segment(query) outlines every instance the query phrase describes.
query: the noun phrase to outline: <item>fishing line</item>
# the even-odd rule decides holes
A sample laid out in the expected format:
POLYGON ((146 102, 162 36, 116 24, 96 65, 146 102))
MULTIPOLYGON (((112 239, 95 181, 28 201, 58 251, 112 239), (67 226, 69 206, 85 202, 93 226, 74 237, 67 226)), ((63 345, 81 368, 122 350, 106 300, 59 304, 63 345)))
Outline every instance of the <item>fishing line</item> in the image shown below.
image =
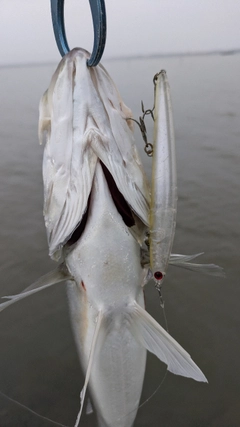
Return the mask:
POLYGON ((64 425, 58 422, 52 420, 44 416, 39 414, 33 410, 23 404, 12 398, 7 395, 1 391, 0 390, 0 395, 1 395, 5 398, 10 401, 31 413, 39 418, 44 419, 42 420, 48 421, 55 425, 62 427, 70 427, 68 426, 64 425))
POLYGON ((161 382, 152 394, 140 405, 139 405, 138 409, 139 409, 145 405, 145 404, 149 402, 152 397, 156 394, 161 387, 166 378, 168 372, 166 368, 166 371, 163 377, 161 382))
MULTIPOLYGON (((122 420, 120 419, 124 418, 133 412, 137 409, 139 410, 141 408, 152 399, 162 386, 167 376, 168 372, 167 367, 166 370, 162 379, 160 383, 150 396, 136 408, 136 407, 125 415, 117 419, 117 421, 122 420)), ((169 333, 168 323, 166 313, 165 307, 165 303, 162 297, 162 295, 158 288, 158 292, 160 301, 160 305, 163 311, 163 315, 165 324, 165 328, 168 333, 169 333)))
POLYGON ((165 328, 168 333, 169 333, 168 323, 166 314, 165 305, 165 301, 163 299, 161 291, 161 288, 157 287, 156 288, 157 290, 159 295, 160 305, 163 311, 163 315, 165 324, 165 328))
POLYGON ((164 318, 165 326, 166 331, 169 333, 169 331, 167 319, 166 314, 165 307, 163 307, 163 314, 164 318))
POLYGON ((131 411, 128 412, 128 413, 121 417, 117 419, 117 421, 122 420, 120 419, 124 418, 133 412, 137 409, 138 410, 144 406, 145 404, 149 402, 154 395, 158 392, 166 378, 168 373, 167 368, 166 371, 159 385, 158 386, 150 396, 143 402, 137 407, 136 407, 131 411))
MULTIPOLYGON (((139 409, 149 402, 152 397, 157 393, 163 384, 167 376, 168 371, 166 369, 165 373, 160 383, 153 393, 140 405, 139 405, 138 409, 139 409)), ((169 331, 167 319, 165 307, 165 303, 162 297, 161 291, 158 288, 158 292, 160 301, 160 305, 163 311, 163 315, 165 324, 165 328, 168 333, 169 333, 169 331)))

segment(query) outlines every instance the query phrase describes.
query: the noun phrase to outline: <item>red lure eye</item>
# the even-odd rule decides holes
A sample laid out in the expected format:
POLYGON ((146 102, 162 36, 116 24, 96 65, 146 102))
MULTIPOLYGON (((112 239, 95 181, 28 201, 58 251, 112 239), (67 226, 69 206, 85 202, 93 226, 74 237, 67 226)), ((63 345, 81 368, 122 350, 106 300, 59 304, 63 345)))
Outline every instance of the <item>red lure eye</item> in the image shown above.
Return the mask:
POLYGON ((159 271, 158 271, 154 273, 154 278, 157 280, 161 280, 163 278, 163 274, 159 271))

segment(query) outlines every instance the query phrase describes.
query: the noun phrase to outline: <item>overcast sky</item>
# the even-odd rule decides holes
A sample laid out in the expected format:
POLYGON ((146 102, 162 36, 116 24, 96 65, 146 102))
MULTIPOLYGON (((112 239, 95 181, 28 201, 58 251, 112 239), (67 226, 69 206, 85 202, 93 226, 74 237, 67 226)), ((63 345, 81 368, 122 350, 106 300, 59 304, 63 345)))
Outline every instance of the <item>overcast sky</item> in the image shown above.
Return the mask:
MULTIPOLYGON (((108 31, 107 41, 104 58, 137 55, 148 55, 153 54, 240 49, 240 0, 106 0, 108 31)), ((53 35, 50 11, 50 0, 0 0, 0 34, 1 46, 0 65, 25 63, 54 62, 60 59, 53 35)), ((66 32, 70 48, 78 46, 91 50, 93 40, 91 14, 88 0, 65 0, 66 32)))

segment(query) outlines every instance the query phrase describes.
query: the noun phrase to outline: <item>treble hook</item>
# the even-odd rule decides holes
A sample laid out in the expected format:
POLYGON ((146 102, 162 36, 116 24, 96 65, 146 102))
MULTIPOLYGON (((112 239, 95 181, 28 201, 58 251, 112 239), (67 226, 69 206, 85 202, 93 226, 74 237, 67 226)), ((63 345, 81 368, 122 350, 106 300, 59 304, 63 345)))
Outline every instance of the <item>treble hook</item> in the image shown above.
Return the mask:
MULTIPOLYGON (((94 40, 93 51, 90 58, 87 61, 87 65, 90 67, 96 66, 99 62, 102 56, 105 47, 106 37, 106 13, 104 0, 89 0, 92 16, 94 32, 94 40)), ((55 38, 60 54, 63 56, 70 51, 67 40, 65 31, 64 18, 64 0, 51 0, 51 8, 52 20, 55 38)))

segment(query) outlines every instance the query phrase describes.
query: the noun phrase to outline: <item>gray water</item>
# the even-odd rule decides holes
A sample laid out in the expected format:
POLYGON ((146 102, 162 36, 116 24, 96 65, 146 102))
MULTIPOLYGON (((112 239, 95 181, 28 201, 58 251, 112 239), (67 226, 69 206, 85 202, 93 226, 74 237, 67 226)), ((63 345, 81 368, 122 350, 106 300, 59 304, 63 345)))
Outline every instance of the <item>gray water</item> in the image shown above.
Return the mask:
MULTIPOLYGON (((240 261, 239 257, 240 221, 239 199, 240 155, 239 147, 240 137, 240 91, 239 87, 240 55, 230 56, 216 56, 149 59, 103 62, 117 85, 127 105, 131 107, 136 118, 140 113, 140 100, 144 100, 145 107, 151 108, 153 101, 152 76, 162 68, 167 70, 172 92, 176 134, 179 200, 174 252, 189 254, 204 251, 203 262, 219 264, 226 269, 226 280, 170 268, 163 290, 170 333, 186 349, 208 378, 210 384, 202 384, 169 373, 160 389, 149 402, 139 409, 135 426, 172 427, 236 427, 240 425, 240 344, 239 340, 240 320, 240 261)), ((0 69, 0 138, 1 144, 0 167, 0 217, 1 273, 0 296, 17 293, 55 266, 49 258, 42 213, 43 191, 41 173, 42 149, 37 140, 38 105, 40 97, 49 83, 56 65, 0 69)), ((35 295, 9 308, 0 315, 0 390, 45 416, 72 427, 79 407, 79 395, 83 382, 69 320, 65 285, 61 284, 35 295)), ((0 396, 0 427, 51 427, 51 423, 40 419, 0 396)), ((165 365, 149 354, 142 399, 147 399, 160 383, 165 373, 165 365)), ((153 285, 149 284, 146 290, 147 310, 164 326, 163 316, 153 285)), ((151 171, 151 161, 143 151, 143 142, 136 128, 136 139, 147 173, 151 171)), ((96 426, 94 415, 83 415, 81 426, 96 426)))

